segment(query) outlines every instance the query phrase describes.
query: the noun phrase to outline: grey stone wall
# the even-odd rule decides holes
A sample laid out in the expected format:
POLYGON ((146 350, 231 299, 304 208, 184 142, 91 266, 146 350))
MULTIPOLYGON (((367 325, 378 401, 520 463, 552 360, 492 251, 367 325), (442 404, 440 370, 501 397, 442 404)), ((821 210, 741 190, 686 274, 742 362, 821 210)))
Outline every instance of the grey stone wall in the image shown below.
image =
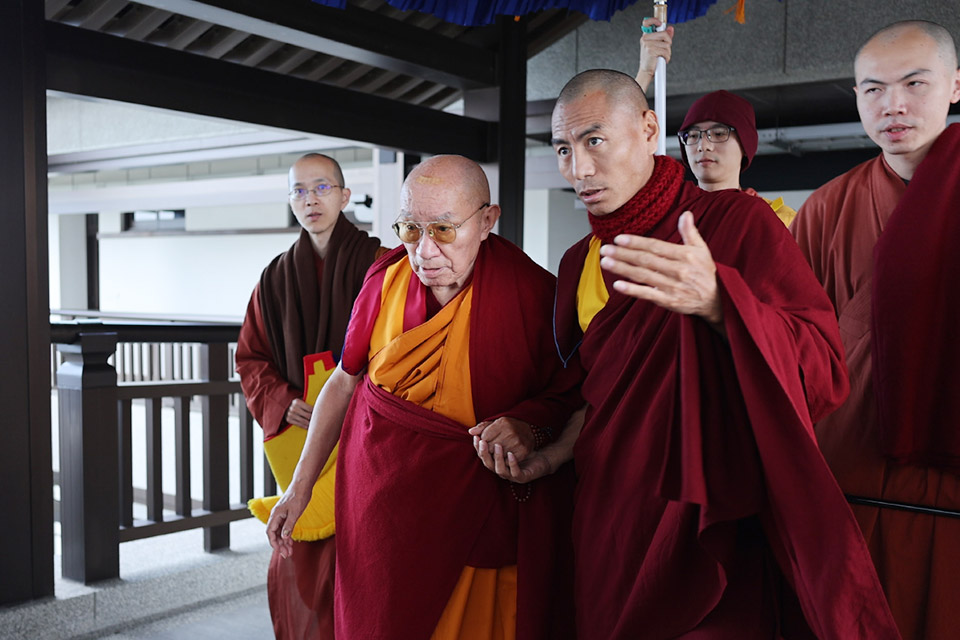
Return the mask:
MULTIPOLYGON (((702 93, 722 88, 740 90, 758 87, 844 79, 853 77, 853 56, 860 43, 878 28, 900 19, 927 19, 943 24, 960 40, 960 0, 782 0, 746 0, 746 24, 740 25, 725 11, 735 4, 734 0, 718 0, 703 17, 676 26, 674 53, 667 74, 667 95, 702 93)), ((528 100, 554 98, 567 80, 579 71, 601 67, 616 69, 632 75, 636 72, 639 56, 640 27, 644 16, 652 15, 652 1, 643 0, 612 17, 611 22, 589 22, 528 62, 528 100)))

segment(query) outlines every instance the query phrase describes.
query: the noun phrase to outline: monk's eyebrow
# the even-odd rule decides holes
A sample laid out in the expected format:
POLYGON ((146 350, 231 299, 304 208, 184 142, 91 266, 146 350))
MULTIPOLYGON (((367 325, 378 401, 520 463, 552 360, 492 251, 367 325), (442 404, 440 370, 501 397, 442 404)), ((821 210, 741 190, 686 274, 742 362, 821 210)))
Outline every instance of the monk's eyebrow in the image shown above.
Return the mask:
MULTIPOLYGON (((930 69, 920 68, 922 69, 916 69, 906 74, 897 80, 898 83, 909 79, 914 76, 932 72, 930 69)), ((868 84, 885 85, 888 84, 878 79, 869 78, 865 78, 858 84, 861 86, 868 84)))
MULTIPOLYGON (((579 141, 602 129, 602 124, 596 123, 574 136, 575 140, 579 141)), ((565 139, 557 138, 551 138, 551 146, 565 145, 569 143, 565 139)))

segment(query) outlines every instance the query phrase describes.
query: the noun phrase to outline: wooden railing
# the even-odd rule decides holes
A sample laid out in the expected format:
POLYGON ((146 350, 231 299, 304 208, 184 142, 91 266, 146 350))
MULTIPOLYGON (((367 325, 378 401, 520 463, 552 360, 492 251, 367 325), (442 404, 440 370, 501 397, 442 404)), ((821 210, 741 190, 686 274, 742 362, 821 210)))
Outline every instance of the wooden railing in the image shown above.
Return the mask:
MULTIPOLYGON (((60 506, 63 576, 86 583, 119 576, 119 542, 202 527, 207 552, 230 547, 229 522, 250 517, 245 504, 254 494, 254 438, 259 438, 233 373, 233 345, 240 329, 238 324, 134 324, 72 322, 51 324, 51 340, 59 353, 57 372, 60 442, 60 506), (142 344, 155 345, 159 354, 170 345, 186 345, 197 354, 195 375, 185 380, 182 367, 178 376, 149 376, 149 380, 118 382, 118 371, 110 362, 119 353, 142 351, 142 344), (145 411, 146 472, 145 519, 134 519, 132 402, 143 400, 145 411), (166 398, 173 408, 175 490, 171 509, 165 509, 162 472, 161 409, 166 398), (191 496, 191 457, 198 454, 190 448, 190 400, 197 396, 201 415, 203 492, 200 508, 195 508, 191 496), (230 396, 235 396, 239 426, 239 503, 230 504, 229 449, 230 396)), ((277 491, 272 476, 265 467, 262 496, 277 491)))

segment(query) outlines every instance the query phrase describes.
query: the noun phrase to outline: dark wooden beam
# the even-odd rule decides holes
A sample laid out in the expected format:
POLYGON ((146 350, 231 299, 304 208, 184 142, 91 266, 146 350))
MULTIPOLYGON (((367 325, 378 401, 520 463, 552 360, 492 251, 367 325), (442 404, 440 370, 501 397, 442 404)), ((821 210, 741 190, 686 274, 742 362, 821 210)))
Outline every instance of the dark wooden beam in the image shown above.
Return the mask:
POLYGON ((458 153, 482 162, 490 161, 488 140, 497 127, 485 122, 235 64, 54 23, 47 23, 47 87, 65 92, 104 98, 353 140, 404 151, 433 154, 458 153))
POLYGON ((522 247, 523 241, 523 222, 526 140, 526 47, 524 39, 527 18, 522 18, 518 21, 501 15, 497 25, 500 33, 499 104, 499 128, 497 137, 499 156, 499 203, 502 209, 499 228, 499 234, 522 247))
POLYGON ((531 23, 526 35, 526 55, 528 59, 538 54, 568 34, 589 21, 587 16, 578 12, 570 12, 559 10, 552 14, 540 17, 535 23, 531 23))
POLYGON ((49 286, 47 242, 46 151, 46 107, 43 57, 44 45, 44 4, 35 0, 5 0, 0 3, 0 141, 0 191, 4 194, 0 204, 0 274, 0 300, 0 348, 4 365, 0 371, 0 404, 4 408, 0 422, 4 436, 0 454, 5 490, 0 493, 0 508, 5 524, 0 529, 0 605, 54 595, 53 532, 53 480, 51 454, 49 318, 49 286))
POLYGON ((495 85, 496 59, 493 52, 457 41, 351 5, 342 10, 321 5, 308 0, 274 0, 267 2, 260 0, 141 0, 141 4, 151 4, 177 13, 348 60, 463 89, 495 85))

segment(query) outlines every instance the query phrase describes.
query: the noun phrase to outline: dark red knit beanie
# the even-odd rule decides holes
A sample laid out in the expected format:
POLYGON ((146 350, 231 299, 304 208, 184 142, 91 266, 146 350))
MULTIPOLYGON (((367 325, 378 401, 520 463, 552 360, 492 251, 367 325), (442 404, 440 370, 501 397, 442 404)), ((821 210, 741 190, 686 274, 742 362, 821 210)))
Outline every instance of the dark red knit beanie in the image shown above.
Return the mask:
MULTIPOLYGON (((758 145, 758 136, 754 109, 749 101, 725 90, 721 90, 707 94, 695 101, 688 111, 681 127, 682 131, 699 122, 714 121, 734 128, 744 153, 744 160, 740 171, 748 167, 756 153, 758 145)), ((681 153, 684 163, 689 167, 685 146, 681 144, 681 153)))

